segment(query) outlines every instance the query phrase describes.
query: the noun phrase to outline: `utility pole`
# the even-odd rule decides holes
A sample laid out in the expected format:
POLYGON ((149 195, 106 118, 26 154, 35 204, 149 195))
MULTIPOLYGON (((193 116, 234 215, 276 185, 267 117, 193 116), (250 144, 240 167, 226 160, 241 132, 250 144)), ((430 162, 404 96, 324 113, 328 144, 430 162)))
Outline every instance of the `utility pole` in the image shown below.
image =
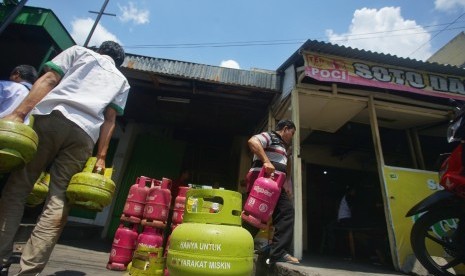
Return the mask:
POLYGON ((104 13, 105 9, 109 1, 110 0, 105 0, 104 4, 103 4, 101 9, 100 12, 88 11, 91 13, 97 13, 98 15, 87 38, 83 46, 86 47, 87 47, 90 40, 97 25, 100 20, 102 15, 105 15, 116 16, 116 14, 104 13))

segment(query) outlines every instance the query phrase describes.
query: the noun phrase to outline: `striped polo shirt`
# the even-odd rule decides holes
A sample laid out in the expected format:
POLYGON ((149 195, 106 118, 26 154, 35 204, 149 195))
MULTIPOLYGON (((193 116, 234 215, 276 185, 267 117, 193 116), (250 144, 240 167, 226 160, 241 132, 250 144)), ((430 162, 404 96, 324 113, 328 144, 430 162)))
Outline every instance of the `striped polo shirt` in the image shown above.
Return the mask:
MULTIPOLYGON (((278 133, 273 131, 269 132, 263 132, 253 136, 259 140, 270 162, 274 165, 275 169, 282 172, 286 172, 287 162, 288 160, 286 148, 286 144, 278 133)), ((252 166, 250 171, 259 171, 263 165, 263 163, 256 154, 255 156, 254 154, 252 166)))

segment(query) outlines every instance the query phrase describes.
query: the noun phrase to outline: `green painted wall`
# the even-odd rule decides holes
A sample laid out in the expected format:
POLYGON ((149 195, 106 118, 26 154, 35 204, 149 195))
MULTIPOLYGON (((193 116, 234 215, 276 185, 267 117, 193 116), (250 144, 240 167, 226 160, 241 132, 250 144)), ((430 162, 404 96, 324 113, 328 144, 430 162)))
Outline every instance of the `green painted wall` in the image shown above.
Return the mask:
POLYGON ((169 138, 147 134, 142 134, 137 137, 134 148, 130 158, 129 164, 124 174, 123 180, 116 196, 116 200, 107 236, 108 239, 112 240, 115 232, 120 223, 120 219, 126 200, 130 187, 134 184, 137 177, 142 176, 159 179, 166 177, 170 178, 177 177, 181 168, 185 149, 185 143, 180 141, 173 140, 169 138))

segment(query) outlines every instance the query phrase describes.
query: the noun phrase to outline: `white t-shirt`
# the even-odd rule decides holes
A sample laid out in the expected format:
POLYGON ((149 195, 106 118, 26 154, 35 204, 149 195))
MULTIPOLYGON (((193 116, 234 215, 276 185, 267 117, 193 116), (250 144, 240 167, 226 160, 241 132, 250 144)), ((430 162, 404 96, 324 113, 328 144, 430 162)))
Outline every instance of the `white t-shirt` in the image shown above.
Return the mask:
POLYGON ((345 218, 351 218, 352 216, 351 211, 346 199, 346 196, 344 196, 341 200, 339 207, 338 216, 338 221, 345 218))
POLYGON ((79 126, 96 142, 99 136, 100 127, 104 120, 104 112, 107 106, 114 108, 120 116, 123 114, 130 87, 126 78, 115 66, 113 59, 108 56, 101 55, 93 51, 80 46, 72 46, 61 53, 52 60, 46 63, 47 67, 62 75, 60 83, 51 91, 44 98, 34 109, 32 114, 44 115, 49 114, 54 110, 58 110, 67 118, 79 126))

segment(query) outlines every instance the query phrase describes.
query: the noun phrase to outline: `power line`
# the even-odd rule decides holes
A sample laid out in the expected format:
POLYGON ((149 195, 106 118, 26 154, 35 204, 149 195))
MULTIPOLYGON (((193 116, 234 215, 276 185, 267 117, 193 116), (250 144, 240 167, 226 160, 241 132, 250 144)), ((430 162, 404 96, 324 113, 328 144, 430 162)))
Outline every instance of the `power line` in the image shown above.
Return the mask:
MULTIPOLYGON (((363 37, 357 38, 349 38, 353 36, 354 35, 347 35, 348 39, 341 39, 335 40, 333 41, 337 41, 354 40, 367 39, 379 38, 380 36, 363 37)), ((431 33, 427 31, 421 31, 417 32, 404 34, 398 34, 386 36, 381 36, 384 37, 395 37, 409 35, 416 35, 418 34, 431 33)), ((450 28, 446 30, 449 30, 464 29, 465 27, 465 26, 459 26, 461 27, 450 28)), ((436 31, 431 31, 434 32, 436 31)))
MULTIPOLYGON (((126 45, 125 48, 130 49, 141 49, 145 48, 164 49, 202 48, 217 48, 236 47, 259 46, 287 45, 294 44, 301 44, 308 39, 279 39, 277 40, 267 40, 245 41, 219 42, 189 43, 161 44, 126 45)), ((458 20, 464 13, 452 22, 439 24, 400 29, 384 31, 352 34, 343 36, 334 42, 351 40, 370 39, 379 38, 380 36, 372 36, 370 35, 386 34, 398 32, 404 32, 410 30, 432 28, 447 25, 436 34, 427 42, 425 44, 429 42, 440 33, 446 30, 464 29, 465 27, 448 28, 453 24, 457 22, 458 20)), ((428 31, 413 32, 415 33, 410 32, 402 34, 397 34, 389 35, 389 37, 428 33, 428 31)), ((425 45, 422 45, 410 55, 419 49, 425 45)), ((317 40, 325 38, 318 38, 314 38, 317 40)), ((381 36, 386 37, 386 35, 381 36)))
POLYGON ((255 41, 233 42, 229 42, 207 43, 203 43, 181 44, 163 44, 143 45, 125 46, 125 48, 215 48, 230 47, 253 46, 275 45, 294 44, 301 44, 306 40, 304 39, 300 40, 283 40, 279 41, 275 40, 266 41, 255 41))
MULTIPOLYGON (((397 29, 384 31, 372 32, 362 33, 358 33, 342 36, 348 38, 356 36, 362 36, 374 34, 382 34, 398 32, 402 32, 410 30, 424 29, 436 27, 446 25, 450 26, 452 24, 450 23, 442 23, 440 24, 430 25, 413 27, 409 28, 397 29)), ((413 33, 405 33, 407 34, 395 35, 398 36, 405 35, 409 35, 413 33)), ((429 33, 425 31, 421 31, 423 32, 417 32, 420 33, 429 33)))
POLYGON ((445 27, 437 33, 429 40, 418 47, 418 48, 408 55, 408 57, 409 57, 415 53, 425 45, 430 42, 438 35, 448 28, 450 26, 460 19, 465 13, 463 13, 458 17, 454 20, 454 21, 450 23, 445 27))

